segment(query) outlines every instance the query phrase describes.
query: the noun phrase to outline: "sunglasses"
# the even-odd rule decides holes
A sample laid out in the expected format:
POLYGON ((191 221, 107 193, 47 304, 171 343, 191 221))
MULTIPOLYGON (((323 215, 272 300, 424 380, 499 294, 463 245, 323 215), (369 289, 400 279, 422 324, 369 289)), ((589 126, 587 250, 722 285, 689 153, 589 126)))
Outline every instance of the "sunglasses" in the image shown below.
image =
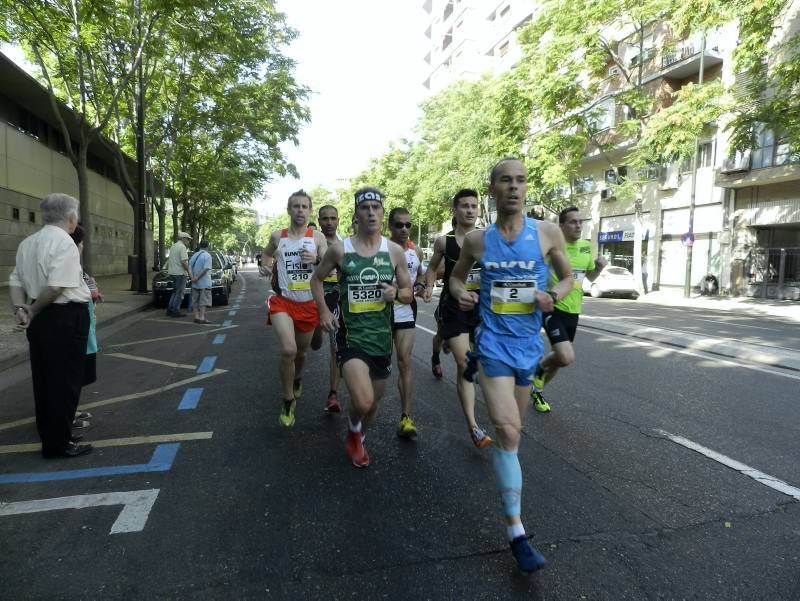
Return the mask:
POLYGON ((406 223, 396 223, 392 224, 393 227, 397 229, 409 229, 409 231, 412 227, 412 223, 408 222, 406 223))

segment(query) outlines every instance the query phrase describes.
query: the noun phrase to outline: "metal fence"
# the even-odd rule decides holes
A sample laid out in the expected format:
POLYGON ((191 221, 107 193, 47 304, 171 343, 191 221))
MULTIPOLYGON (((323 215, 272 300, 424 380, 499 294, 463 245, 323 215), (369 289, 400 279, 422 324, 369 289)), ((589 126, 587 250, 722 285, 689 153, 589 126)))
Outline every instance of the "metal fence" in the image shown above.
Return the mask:
POLYGON ((747 295, 755 297, 800 300, 800 247, 790 248, 774 248, 751 249, 744 267, 747 280, 747 295))

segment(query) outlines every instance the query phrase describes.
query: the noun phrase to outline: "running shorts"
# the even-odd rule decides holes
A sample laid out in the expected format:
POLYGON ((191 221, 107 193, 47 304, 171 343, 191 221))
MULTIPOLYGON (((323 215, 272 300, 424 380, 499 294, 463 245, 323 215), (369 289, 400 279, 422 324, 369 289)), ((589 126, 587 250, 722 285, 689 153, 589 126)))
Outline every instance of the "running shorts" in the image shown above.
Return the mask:
POLYGON ((391 355, 381 356, 375 356, 369 355, 358 349, 342 345, 337 347, 337 362, 341 370, 346 362, 355 359, 363 361, 369 368, 370 377, 375 380, 381 380, 388 379, 391 373, 391 355))
POLYGON ((553 312, 544 314, 542 323, 551 345, 563 342, 574 342, 579 319, 579 314, 575 314, 562 311, 555 307, 553 312))
POLYGON ((314 301, 297 302, 288 300, 281 296, 277 295, 271 295, 268 300, 268 307, 269 313, 268 324, 271 324, 271 315, 275 313, 287 313, 293 321, 295 329, 301 333, 305 333, 313 331, 319 323, 319 316, 316 305, 314 301))

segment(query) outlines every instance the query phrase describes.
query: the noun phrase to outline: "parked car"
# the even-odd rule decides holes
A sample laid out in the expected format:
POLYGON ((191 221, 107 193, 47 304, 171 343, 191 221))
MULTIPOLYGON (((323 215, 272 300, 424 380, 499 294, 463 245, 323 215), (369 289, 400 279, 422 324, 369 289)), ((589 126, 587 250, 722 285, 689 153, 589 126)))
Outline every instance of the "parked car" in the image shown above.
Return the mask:
POLYGON ((634 300, 639 296, 637 283, 632 273, 627 269, 617 266, 609 265, 604 268, 593 282, 585 278, 583 281, 583 290, 584 294, 590 294, 593 298, 598 298, 602 296, 626 296, 634 300))
MULTIPOLYGON (((211 277, 212 279, 212 302, 215 304, 227 305, 230 292, 230 287, 223 268, 223 264, 219 253, 210 252, 212 259, 211 277)), ((162 307, 166 306, 173 292, 173 286, 172 281, 167 272, 166 263, 163 268, 153 276, 152 284, 153 304, 157 307, 162 307)), ((187 281, 185 295, 191 294, 191 282, 187 281)), ((194 253, 190 251, 189 255, 190 259, 194 253)))

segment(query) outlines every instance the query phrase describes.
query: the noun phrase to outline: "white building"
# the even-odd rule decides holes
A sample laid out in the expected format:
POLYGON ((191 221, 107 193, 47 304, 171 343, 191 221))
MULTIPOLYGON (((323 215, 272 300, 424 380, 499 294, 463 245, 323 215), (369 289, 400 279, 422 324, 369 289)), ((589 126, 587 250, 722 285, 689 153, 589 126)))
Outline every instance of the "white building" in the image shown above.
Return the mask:
POLYGON ((486 72, 499 73, 512 67, 520 57, 520 50, 516 38, 516 30, 532 19, 539 4, 538 0, 424 0, 423 9, 428 16, 425 34, 430 43, 425 59, 429 69, 423 85, 433 93, 439 92, 455 81, 476 79, 486 72))

